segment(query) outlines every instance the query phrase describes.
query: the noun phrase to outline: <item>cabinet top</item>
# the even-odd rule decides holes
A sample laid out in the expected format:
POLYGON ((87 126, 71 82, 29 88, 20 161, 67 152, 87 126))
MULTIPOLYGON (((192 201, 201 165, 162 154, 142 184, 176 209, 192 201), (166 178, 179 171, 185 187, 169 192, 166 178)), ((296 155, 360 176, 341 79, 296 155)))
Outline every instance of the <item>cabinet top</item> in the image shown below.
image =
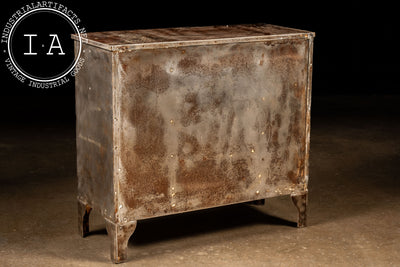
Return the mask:
MULTIPOLYGON (((145 29, 121 31, 93 32, 81 35, 82 42, 111 51, 117 51, 121 52, 129 50, 176 47, 186 46, 231 43, 243 42, 264 41, 279 39, 304 38, 312 38, 316 35, 312 32, 268 24, 254 24, 250 25, 246 25, 236 25, 216 26, 194 27, 164 28, 154 29, 145 29)), ((79 41, 78 35, 72 34, 73 39, 79 41)))

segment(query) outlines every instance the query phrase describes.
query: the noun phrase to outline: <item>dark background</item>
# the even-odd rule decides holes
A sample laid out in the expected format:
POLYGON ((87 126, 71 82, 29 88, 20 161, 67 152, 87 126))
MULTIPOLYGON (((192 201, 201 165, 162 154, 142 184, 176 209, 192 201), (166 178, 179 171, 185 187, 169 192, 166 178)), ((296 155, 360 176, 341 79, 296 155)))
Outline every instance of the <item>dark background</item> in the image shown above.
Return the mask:
MULTIPOLYGON (((219 1, 207 2, 191 1, 179 2, 165 1, 157 3, 152 1, 104 1, 57 1, 77 13, 88 32, 92 31, 122 30, 144 28, 187 26, 219 25, 249 23, 266 23, 308 30, 316 32, 314 53, 313 96, 346 95, 375 95, 398 94, 400 69, 398 65, 399 58, 398 29, 396 13, 397 7, 383 2, 373 2, 369 4, 364 1, 329 2, 323 1, 235 1, 223 2, 219 1)), ((13 77, 3 63, 0 66, 1 87, 0 102, 1 122, 14 123, 68 122, 73 124, 75 120, 74 93, 74 84, 73 80, 64 86, 46 90, 33 88, 22 84, 13 77)), ((18 9, 32 1, 7 1, 7 3, 2 3, 0 25, 2 29, 10 16, 18 9)))

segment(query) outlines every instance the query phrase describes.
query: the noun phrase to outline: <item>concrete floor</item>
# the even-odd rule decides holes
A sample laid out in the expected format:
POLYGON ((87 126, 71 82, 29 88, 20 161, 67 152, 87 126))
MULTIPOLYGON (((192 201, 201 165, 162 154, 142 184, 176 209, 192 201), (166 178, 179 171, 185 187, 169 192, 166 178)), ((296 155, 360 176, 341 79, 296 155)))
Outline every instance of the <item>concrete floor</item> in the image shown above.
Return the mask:
MULTIPOLYGON (((400 96, 366 96, 360 97, 343 96, 339 97, 313 97, 309 208, 309 227, 300 230, 295 227, 297 212, 288 196, 268 200, 265 206, 257 207, 244 204, 141 221, 130 241, 128 254, 130 262, 122 265, 131 266, 366 266, 400 266, 400 96)), ((91 214, 91 235, 82 239, 77 233, 75 146, 75 135, 73 123, 41 123, 35 124, 13 124, 3 125, 0 134, 0 266, 110 266, 109 255, 109 241, 102 218, 96 213, 91 214)))

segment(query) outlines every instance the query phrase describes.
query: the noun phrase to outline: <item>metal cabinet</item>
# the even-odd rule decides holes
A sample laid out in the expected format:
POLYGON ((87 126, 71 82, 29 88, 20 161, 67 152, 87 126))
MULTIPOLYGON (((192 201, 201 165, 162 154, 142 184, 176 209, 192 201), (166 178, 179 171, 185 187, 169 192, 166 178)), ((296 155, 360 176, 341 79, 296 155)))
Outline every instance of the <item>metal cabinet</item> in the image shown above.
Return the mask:
MULTIPOLYGON (((81 53, 84 63, 76 78, 76 119, 79 227, 82 237, 89 232, 88 219, 92 208, 100 212, 105 218, 108 233, 111 238, 111 260, 116 263, 126 260, 128 239, 135 229, 138 220, 230 204, 259 200, 281 195, 290 195, 299 211, 298 227, 305 226, 307 197, 310 121, 312 56, 314 32, 263 24, 204 27, 177 28, 89 33, 83 41, 81 53)), ((73 36, 76 41, 76 51, 80 50, 77 36, 73 36)))

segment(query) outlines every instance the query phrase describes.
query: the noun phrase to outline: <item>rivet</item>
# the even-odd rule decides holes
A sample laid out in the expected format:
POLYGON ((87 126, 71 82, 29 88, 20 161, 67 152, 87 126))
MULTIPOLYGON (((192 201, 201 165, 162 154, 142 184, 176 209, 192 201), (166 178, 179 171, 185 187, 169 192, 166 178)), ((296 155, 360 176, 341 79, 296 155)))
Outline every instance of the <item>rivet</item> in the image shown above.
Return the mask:
POLYGON ((122 230, 124 228, 121 226, 120 225, 119 230, 122 230))
POLYGON ((175 155, 171 154, 170 157, 173 158, 174 156, 175 155))
POLYGON ((172 68, 170 68, 170 72, 173 72, 175 70, 172 68))
POLYGON ((259 173, 258 178, 261 178, 261 174, 260 175, 259 173))
POLYGON ((90 90, 91 90, 91 87, 87 88, 90 90))
POLYGON ((233 157, 233 154, 230 154, 230 157, 233 157))
POLYGON ((174 191, 175 189, 176 188, 172 187, 171 190, 174 191))
POLYGON ((257 189, 256 194, 259 194, 259 191, 257 189))
POLYGON ((266 133, 264 131, 260 133, 263 135, 266 133))
POLYGON ((122 209, 124 207, 121 205, 120 204, 119 209, 122 209))
POLYGON ((170 122, 172 125, 174 122, 174 120, 171 119, 170 122))
POLYGON ((174 197, 175 195, 175 193, 172 193, 171 196, 174 197))
POLYGON ((251 152, 254 153, 255 151, 256 150, 252 149, 251 152))
POLYGON ((127 222, 127 218, 125 216, 123 219, 124 222, 127 222))
POLYGON ((173 207, 175 207, 175 204, 170 205, 173 207))

